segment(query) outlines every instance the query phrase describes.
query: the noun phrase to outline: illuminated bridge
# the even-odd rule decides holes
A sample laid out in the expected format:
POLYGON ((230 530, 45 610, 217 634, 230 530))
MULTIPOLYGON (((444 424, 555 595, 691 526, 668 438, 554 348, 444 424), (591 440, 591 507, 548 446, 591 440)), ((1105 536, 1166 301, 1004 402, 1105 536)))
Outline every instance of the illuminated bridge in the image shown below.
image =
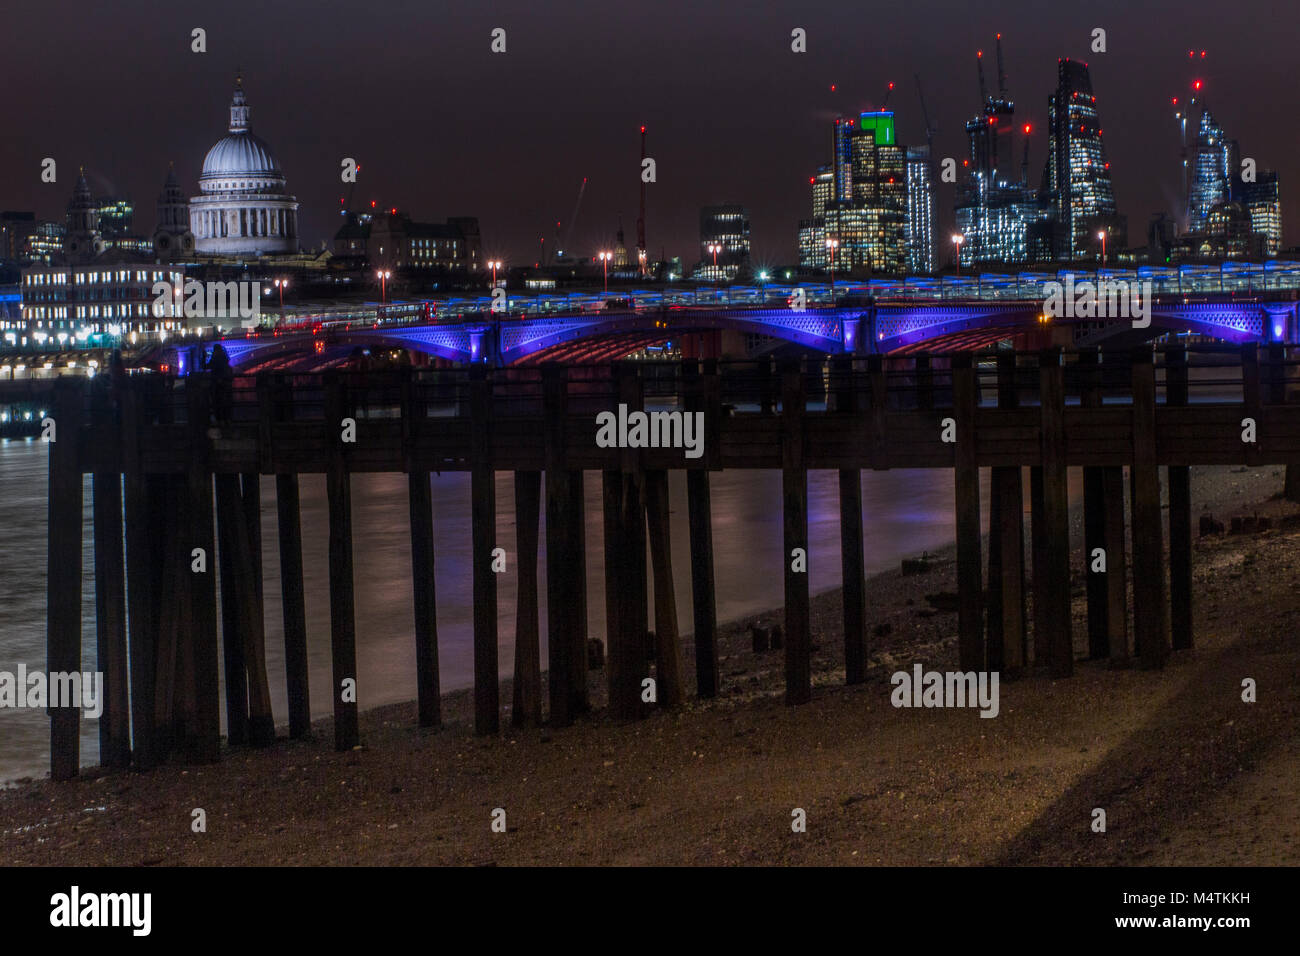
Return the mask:
MULTIPOLYGON (((1042 299, 947 301, 881 301, 847 295, 832 305, 704 304, 640 306, 614 299, 615 308, 564 313, 473 313, 452 320, 433 318, 411 306, 334 316, 227 337, 222 341, 233 366, 249 371, 265 368, 323 368, 342 363, 360 352, 402 349, 449 361, 503 366, 536 364, 553 360, 580 364, 608 361, 703 333, 730 331, 817 354, 904 354, 916 351, 968 351, 1010 341, 1021 347, 1049 345, 1122 347, 1166 335, 1198 335, 1233 343, 1300 342, 1296 300, 1274 295, 1153 296, 1146 321, 1136 327, 1131 319, 1044 318, 1042 299)), ((183 339, 154 359, 185 374, 189 363, 183 339)))

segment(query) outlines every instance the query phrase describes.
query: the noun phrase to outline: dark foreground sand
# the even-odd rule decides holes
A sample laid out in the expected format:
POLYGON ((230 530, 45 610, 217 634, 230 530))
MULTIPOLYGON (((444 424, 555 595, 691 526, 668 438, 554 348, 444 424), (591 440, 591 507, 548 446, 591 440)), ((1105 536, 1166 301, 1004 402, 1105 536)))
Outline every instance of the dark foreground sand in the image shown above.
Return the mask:
MULTIPOLYGON (((1257 510, 1274 518, 1274 531, 1197 540, 1194 557, 1196 648, 1175 654, 1164 671, 1146 672, 1081 661, 1068 681, 1037 676, 1001 684, 1001 713, 983 720, 976 710, 894 709, 888 675, 920 661, 929 669, 955 670, 955 613, 933 609, 924 596, 955 589, 951 552, 924 576, 882 575, 870 581, 872 674, 866 685, 843 687, 838 593, 815 599, 814 700, 788 708, 781 699, 782 651, 753 654, 744 621, 723 630, 723 695, 632 724, 616 725, 599 713, 563 730, 504 731, 499 738, 474 738, 467 694, 448 695, 444 729, 420 732, 409 703, 362 714, 363 749, 335 754, 329 720, 317 724, 315 739, 227 753, 217 767, 168 766, 148 773, 90 776, 69 784, 31 783, 0 793, 0 864, 729 864, 1297 864, 1300 856, 1300 509, 1271 498, 1282 486, 1280 469, 1197 469, 1193 475, 1194 510, 1207 503, 1220 519, 1257 510), (1258 685, 1258 703, 1241 702, 1241 681, 1249 676, 1258 685), (206 810, 207 833, 191 832, 191 810, 206 810), (507 833, 490 831, 493 808, 506 810, 507 833), (1092 810, 1106 809, 1107 833, 1091 832, 1092 810), (807 833, 791 832, 793 809, 806 811, 807 833)), ((1075 650, 1085 653, 1082 559, 1075 514, 1075 650)), ((599 704, 605 675, 595 673, 592 698, 599 704)))

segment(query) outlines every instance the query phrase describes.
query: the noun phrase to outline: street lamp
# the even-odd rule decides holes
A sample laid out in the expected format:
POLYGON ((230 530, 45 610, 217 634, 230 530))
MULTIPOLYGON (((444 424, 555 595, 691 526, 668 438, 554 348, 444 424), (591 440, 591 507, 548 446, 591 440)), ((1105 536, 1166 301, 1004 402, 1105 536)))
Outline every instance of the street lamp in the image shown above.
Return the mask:
POLYGON ((391 277, 391 271, 379 270, 377 273, 377 277, 381 282, 381 303, 386 304, 386 280, 391 277))
POLYGON ((834 286, 835 252, 840 243, 838 239, 828 238, 826 242, 830 257, 830 293, 832 306, 834 306, 835 297, 834 286))
POLYGON ((957 275, 960 276, 961 272, 960 249, 961 245, 964 241, 964 235, 960 234, 953 234, 951 240, 956 247, 956 257, 957 275))
POLYGON ((282 311, 284 306, 283 297, 285 288, 287 288, 289 283, 287 279, 277 279, 273 281, 279 292, 280 307, 282 311))
POLYGON ((707 251, 713 255, 713 264, 716 281, 720 281, 721 277, 718 271, 717 260, 717 255, 722 249, 721 244, 709 243, 706 247, 707 251))
POLYGON ((1104 268, 1106 264, 1106 246, 1107 234, 1105 230, 1103 230, 1098 232, 1098 237, 1101 242, 1102 255, 1101 256, 1102 267, 1104 268))
POLYGON ((486 265, 493 270, 492 286, 494 290, 497 285, 497 270, 503 267, 503 264, 501 260, 489 260, 486 265))
POLYGON ((599 259, 602 261, 604 277, 604 291, 607 296, 608 293, 608 266, 609 262, 612 258, 612 253, 603 251, 598 254, 599 259))

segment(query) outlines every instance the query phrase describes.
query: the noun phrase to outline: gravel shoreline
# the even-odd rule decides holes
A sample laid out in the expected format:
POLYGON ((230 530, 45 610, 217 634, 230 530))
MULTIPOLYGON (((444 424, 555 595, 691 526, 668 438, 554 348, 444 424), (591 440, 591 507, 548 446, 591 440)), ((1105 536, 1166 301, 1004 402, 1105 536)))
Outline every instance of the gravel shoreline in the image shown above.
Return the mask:
MULTIPOLYGON (((719 627, 720 696, 622 725, 603 716, 604 673, 589 674, 595 712, 570 728, 513 730, 506 710, 499 738, 473 737, 471 692, 444 695, 442 729, 418 730, 413 702, 378 708, 361 714, 362 748, 335 754, 330 720, 317 721, 309 741, 280 741, 264 751, 224 750, 221 764, 204 767, 167 766, 137 775, 90 770, 70 785, 37 780, 0 793, 0 863, 29 865, 428 864, 652 863, 1087 864, 1300 862, 1297 810, 1300 660, 1292 638, 1300 621, 1300 507, 1277 500, 1283 469, 1193 468, 1193 512, 1211 511, 1220 520, 1257 511, 1275 519, 1269 533, 1197 539, 1193 550, 1196 647, 1174 655, 1164 671, 1146 672, 1078 660, 1075 677, 1057 682, 1038 674, 1002 685, 1000 718, 984 721, 972 710, 897 710, 889 705, 889 674, 920 661, 927 669, 956 670, 955 615, 937 595, 955 591, 954 547, 933 554, 932 571, 906 578, 897 569, 868 579, 868 681, 844 687, 840 592, 818 594, 812 604, 814 700, 798 708, 783 705, 783 651, 752 652, 749 625, 782 621, 779 609, 719 627), (1092 834, 1089 813, 1107 807, 1110 832, 1092 834), (1257 680, 1259 703, 1240 702, 1241 677, 1257 680), (192 833, 191 811, 203 807, 208 832, 192 833), (490 814, 505 808, 507 832, 491 832, 490 814), (807 814, 807 833, 791 832, 791 812, 807 814)), ((1072 585, 1076 657, 1086 653, 1080 508, 1072 509, 1072 585)), ((683 646, 684 674, 694 675, 690 637, 683 646)))

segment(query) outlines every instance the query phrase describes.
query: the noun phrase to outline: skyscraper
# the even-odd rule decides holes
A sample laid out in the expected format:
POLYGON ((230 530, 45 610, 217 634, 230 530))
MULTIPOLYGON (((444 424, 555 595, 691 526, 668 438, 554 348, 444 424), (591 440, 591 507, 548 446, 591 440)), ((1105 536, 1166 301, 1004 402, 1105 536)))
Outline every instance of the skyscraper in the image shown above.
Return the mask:
POLYGON ((1108 162, 1105 157, 1103 134, 1087 64, 1066 58, 1058 61, 1058 87, 1049 100, 1049 150, 1044 179, 1055 217, 1053 249, 1056 259, 1068 261, 1093 257, 1101 244, 1096 235, 1105 230, 1110 249, 1122 249, 1126 239, 1125 219, 1117 215, 1108 162))
POLYGON ((734 279, 750 267, 750 222, 748 212, 742 205, 731 203, 702 207, 700 215, 701 266, 698 275, 711 280, 734 279), (718 251, 709 251, 712 246, 718 251))
POLYGON ((1195 142, 1189 149, 1187 162, 1190 170, 1187 199, 1187 252, 1194 256, 1242 257, 1276 254, 1282 246, 1278 177, 1275 172, 1255 171, 1251 181, 1245 181, 1238 143, 1229 138, 1208 108, 1203 104, 1195 142))
POLYGON ((1252 232, 1264 236, 1264 250, 1267 254, 1276 255, 1282 250, 1282 234, 1280 200, 1278 177, 1277 172, 1269 172, 1259 175, 1255 183, 1242 183, 1242 198, 1249 212, 1252 232))
POLYGON ((799 224, 800 264, 812 267, 829 267, 832 263, 836 272, 903 274, 908 262, 909 181, 907 151, 897 144, 893 111, 881 110, 837 119, 833 127, 831 167, 809 181, 813 189, 814 217, 799 224))
POLYGON ((906 228, 907 268, 909 272, 928 274, 935 271, 933 190, 929 146, 907 147, 906 154, 907 184, 907 215, 906 228))

